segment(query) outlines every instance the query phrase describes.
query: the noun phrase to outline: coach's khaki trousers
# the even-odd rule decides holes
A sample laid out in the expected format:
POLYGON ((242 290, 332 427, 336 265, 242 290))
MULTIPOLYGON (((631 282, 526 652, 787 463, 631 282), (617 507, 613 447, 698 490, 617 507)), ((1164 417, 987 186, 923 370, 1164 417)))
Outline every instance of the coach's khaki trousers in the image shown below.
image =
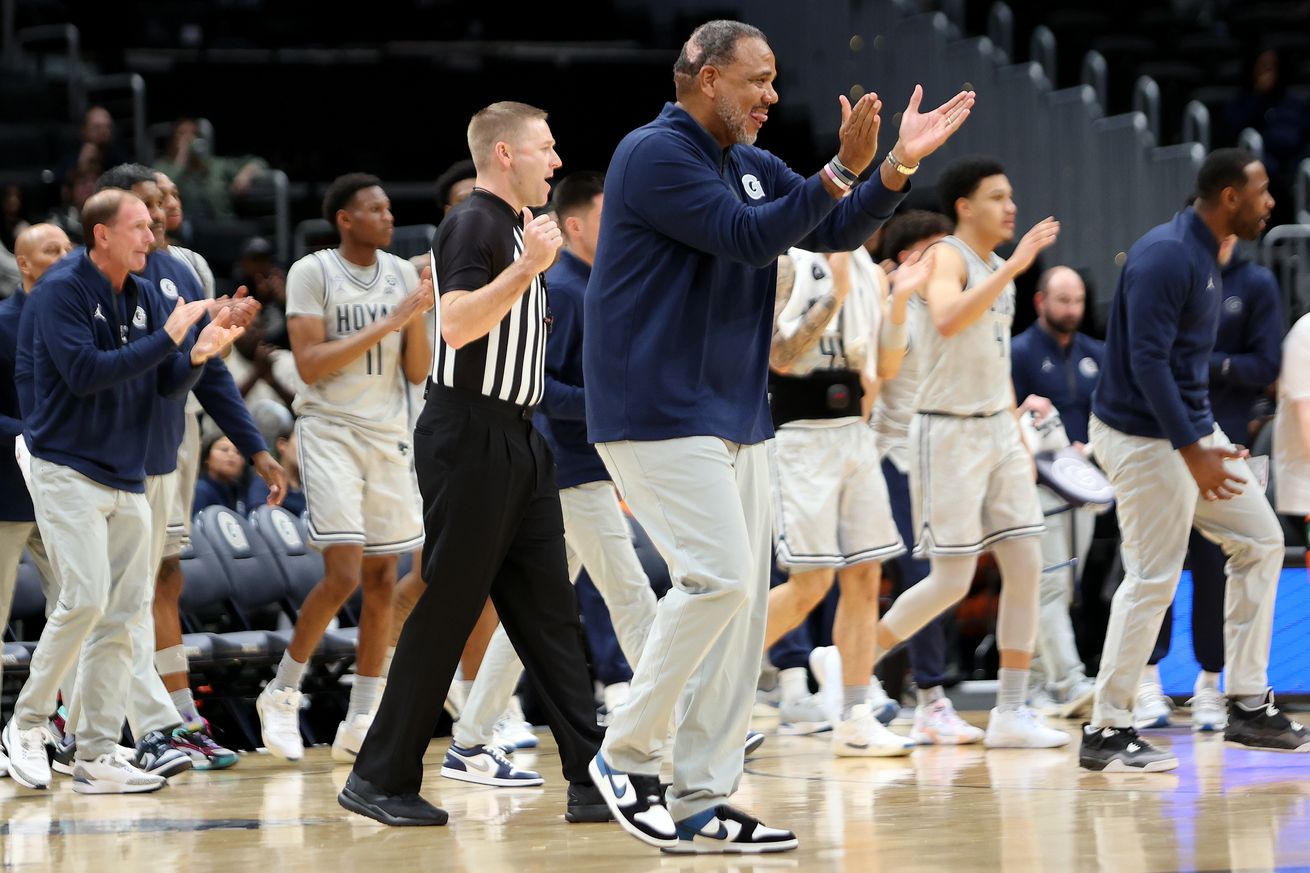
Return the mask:
MULTIPOLYGON (((43 591, 47 601, 47 611, 52 608, 56 593, 54 589, 53 574, 36 522, 16 522, 0 521, 0 629, 4 628, 9 619, 22 552, 26 548, 39 573, 43 591)), ((0 659, 0 676, 4 662, 0 659)))
POLYGON ((616 710, 601 750, 607 763, 621 771, 650 775, 658 774, 669 725, 677 709, 678 719, 673 751, 673 783, 666 802, 675 821, 726 802, 737 789, 743 771, 743 750, 762 653, 771 557, 772 516, 767 443, 740 445, 716 437, 700 436, 657 441, 599 443, 596 448, 624 499, 668 565, 673 586, 660 602, 639 664, 635 666, 630 699, 616 710))
MULTIPOLYGON (((1227 695, 1258 695, 1265 692, 1274 605, 1284 551, 1284 537, 1276 516, 1244 460, 1227 462, 1232 473, 1246 480, 1241 494, 1227 501, 1203 500, 1180 454, 1166 440, 1137 437, 1117 431, 1092 416, 1091 439, 1095 454, 1115 489, 1125 577, 1114 598, 1099 672, 1092 725, 1131 727, 1134 699, 1141 673, 1154 646, 1165 611, 1171 603, 1184 562, 1191 526, 1221 546, 1227 557, 1224 624, 1227 695)), ((1212 435, 1200 441, 1206 447, 1231 445, 1217 425, 1212 435)))
POLYGON ((1085 508, 1070 508, 1067 502, 1048 487, 1039 484, 1038 491, 1046 526, 1040 541, 1043 567, 1039 589, 1040 613, 1031 670, 1047 684, 1066 690, 1085 678, 1085 669, 1078 651, 1070 614, 1075 582, 1082 574, 1083 565, 1090 548, 1095 525, 1095 513, 1085 508))

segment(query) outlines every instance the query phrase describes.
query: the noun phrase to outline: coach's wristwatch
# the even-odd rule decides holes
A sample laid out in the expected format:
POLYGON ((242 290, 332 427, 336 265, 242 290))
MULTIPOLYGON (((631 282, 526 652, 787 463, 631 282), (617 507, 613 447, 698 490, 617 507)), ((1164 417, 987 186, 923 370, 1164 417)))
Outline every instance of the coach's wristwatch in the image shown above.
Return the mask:
POLYGON ((892 169, 901 174, 907 176, 913 175, 919 168, 918 164, 912 165, 908 165, 902 162, 889 150, 885 160, 892 169))

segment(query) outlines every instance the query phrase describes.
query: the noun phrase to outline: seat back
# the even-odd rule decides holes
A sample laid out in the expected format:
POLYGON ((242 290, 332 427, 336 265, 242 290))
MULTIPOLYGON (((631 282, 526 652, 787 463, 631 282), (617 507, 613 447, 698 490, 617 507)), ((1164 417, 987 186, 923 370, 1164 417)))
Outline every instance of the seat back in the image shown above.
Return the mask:
POLYGON ((324 575, 324 563, 321 553, 309 546, 303 521, 292 513, 281 507, 264 505, 256 508, 250 515, 250 525, 269 549, 272 559, 280 568, 287 582, 287 596, 291 605, 297 610, 324 575))
POLYGON ((207 537, 193 533, 188 547, 180 556, 181 568, 185 581, 180 599, 180 611, 185 615, 203 618, 227 615, 232 592, 231 584, 226 569, 219 559, 207 537))
POLYGON ((215 505, 204 508, 195 519, 195 530, 208 541, 229 579, 232 603, 241 611, 253 611, 280 604, 287 592, 286 579, 262 536, 257 535, 246 520, 227 507, 215 505))

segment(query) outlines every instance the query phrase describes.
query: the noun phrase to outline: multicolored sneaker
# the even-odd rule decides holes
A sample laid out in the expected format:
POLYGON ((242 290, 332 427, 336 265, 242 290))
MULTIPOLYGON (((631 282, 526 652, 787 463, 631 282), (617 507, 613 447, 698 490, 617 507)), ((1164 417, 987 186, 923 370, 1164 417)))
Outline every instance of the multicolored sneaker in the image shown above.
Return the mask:
POLYGON ((170 740, 172 747, 188 755, 195 770, 216 770, 229 768, 241 760, 237 753, 218 744, 211 735, 208 722, 202 719, 197 723, 184 724, 173 731, 170 740))

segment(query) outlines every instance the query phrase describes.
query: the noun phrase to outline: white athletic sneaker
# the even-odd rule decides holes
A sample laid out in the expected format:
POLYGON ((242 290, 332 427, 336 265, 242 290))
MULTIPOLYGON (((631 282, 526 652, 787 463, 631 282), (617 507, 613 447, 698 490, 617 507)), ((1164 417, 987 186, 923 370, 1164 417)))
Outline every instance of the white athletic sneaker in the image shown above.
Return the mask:
POLYGON ((1172 700, 1163 693, 1161 685, 1155 681, 1146 680, 1139 685, 1133 709, 1134 726, 1138 729, 1165 728, 1170 726, 1170 714, 1174 708, 1172 700))
POLYGON ((984 737, 983 730, 963 720, 957 713, 951 701, 945 696, 931 703, 916 707, 911 738, 916 744, 931 745, 964 745, 980 742, 984 737))
POLYGON ((544 780, 540 774, 534 771, 516 768, 495 746, 477 746, 462 748, 452 743, 446 754, 440 774, 448 778, 478 784, 502 787, 542 786, 544 780))
POLYGON ((1067 733, 1047 727, 1038 713, 1026 706, 1016 710, 1003 712, 998 709, 991 710, 988 727, 984 737, 984 745, 988 748, 1054 748, 1067 745, 1071 739, 1067 733))
POLYGON ((888 696, 876 674, 870 678, 869 705, 875 717, 881 724, 886 725, 890 724, 899 712, 900 708, 899 704, 888 696))
POLYGON ((533 730, 533 726, 525 719, 521 704, 517 696, 513 696, 506 710, 496 722, 493 734, 495 744, 501 748, 518 749, 536 748, 539 741, 533 730))
POLYGON ((84 794, 119 794, 152 792, 163 788, 167 780, 163 777, 146 773, 124 760, 115 753, 108 753, 90 761, 77 760, 73 775, 73 791, 84 794))
POLYGON ((843 701, 842 663, 839 651, 835 646, 813 648, 809 656, 809 667, 819 687, 817 695, 830 723, 836 723, 840 718, 843 701))
POLYGON ((831 730, 832 722, 818 694, 810 694, 797 700, 785 700, 780 704, 778 734, 783 735, 807 735, 831 730))
POLYGON ((52 778, 45 746, 49 738, 47 730, 42 726, 21 730, 13 719, 3 728, 3 741, 8 757, 8 773, 20 785, 33 789, 44 789, 49 787, 52 778))
POLYGON ((841 757, 891 757, 908 755, 915 744, 913 740, 897 735, 884 726, 874 715, 871 707, 867 704, 853 706, 849 719, 840 721, 833 730, 831 745, 834 755, 841 757))
POLYGON ((343 721, 339 725, 331 751, 331 756, 334 761, 345 763, 352 763, 356 758, 373 720, 373 713, 360 713, 343 721))
POLYGON ((1201 686, 1195 690, 1195 695, 1187 702, 1191 709, 1192 730, 1200 732, 1212 732, 1223 731, 1227 725, 1227 702, 1222 692, 1217 688, 1209 686, 1201 686))
POLYGON ((2 747, 0 746, 0 779, 8 775, 9 760, 2 747))
POLYGON ((293 689, 274 689, 270 684, 257 696, 256 707, 260 719, 262 740, 269 753, 276 757, 291 761, 297 761, 303 756, 304 750, 299 721, 299 710, 303 693, 293 689))

